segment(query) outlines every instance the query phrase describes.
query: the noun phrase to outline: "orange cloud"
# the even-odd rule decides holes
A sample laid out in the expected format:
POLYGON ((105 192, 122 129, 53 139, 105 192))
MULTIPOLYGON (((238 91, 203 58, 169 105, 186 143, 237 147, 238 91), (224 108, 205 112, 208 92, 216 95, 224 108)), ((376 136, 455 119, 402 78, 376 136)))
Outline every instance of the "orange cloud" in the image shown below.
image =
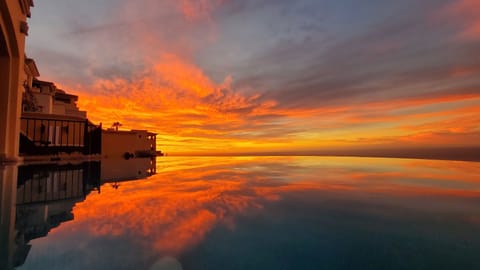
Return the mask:
POLYGON ((160 132, 172 133, 193 131, 202 124, 207 122, 211 125, 220 124, 237 125, 243 123, 239 111, 247 111, 253 114, 261 114, 261 108, 267 108, 273 106, 267 102, 258 102, 255 96, 243 96, 229 89, 229 77, 222 83, 216 84, 203 74, 201 70, 174 55, 163 55, 158 64, 140 74, 129 81, 125 79, 99 80, 89 89, 83 93, 79 103, 81 107, 87 109, 92 120, 103 122, 111 122, 113 117, 117 117, 128 125, 138 127, 139 123, 135 118, 144 119, 143 123, 147 125, 150 123, 159 124, 155 129, 160 132), (95 95, 88 94, 88 92, 99 93, 95 95), (253 113, 253 107, 258 111, 253 113))
MULTIPOLYGON (((138 50, 144 51, 144 68, 136 71, 129 77, 113 76, 109 79, 98 79, 90 85, 66 85, 67 90, 72 89, 80 95, 79 106, 88 112, 89 119, 94 122, 102 122, 105 128, 118 120, 125 128, 150 130, 159 133, 158 147, 167 152, 197 152, 206 153, 286 150, 299 149, 303 150, 364 144, 368 145, 411 141, 430 142, 416 138, 421 134, 438 134, 450 132, 448 141, 464 141, 464 134, 478 131, 472 129, 479 117, 470 118, 473 111, 457 111, 443 106, 448 103, 458 103, 462 106, 472 107, 469 102, 476 99, 478 105, 478 94, 452 94, 381 101, 324 106, 317 108, 279 108, 277 100, 263 98, 264 89, 248 90, 234 89, 234 76, 228 75, 219 82, 210 78, 192 58, 193 52, 201 46, 181 37, 176 37, 169 40, 164 36, 159 36, 143 24, 133 24, 138 50)), ((189 23, 211 22, 210 27, 214 25, 212 15, 227 1, 223 0, 183 0, 168 2, 169 6, 189 23)), ((473 76, 478 69, 473 66, 452 68, 451 77, 473 76)), ((451 14, 466 12, 476 3, 467 0, 458 2, 449 9, 451 14)), ((144 3, 148 9, 158 8, 158 2, 149 0, 144 3)), ((123 12, 131 12, 130 3, 126 2, 123 12)), ((445 143, 445 138, 430 136, 438 140, 437 144, 445 143)), ((469 18, 476 15, 468 13, 469 18)))
MULTIPOLYGON (((380 143, 386 139, 390 142, 413 142, 441 145, 445 143, 471 144, 479 140, 469 140, 462 134, 479 132, 477 127, 480 101, 475 94, 460 94, 367 103, 344 106, 307 109, 286 109, 278 108, 275 100, 262 100, 259 93, 249 95, 238 92, 231 88, 233 78, 227 77, 223 82, 215 83, 203 73, 201 69, 176 55, 164 54, 157 64, 129 79, 98 80, 90 89, 82 91, 79 104, 82 109, 87 110, 92 121, 107 124, 118 121, 128 128, 143 128, 158 132, 163 139, 163 150, 176 151, 187 148, 194 151, 214 152, 227 149, 231 151, 248 150, 243 145, 250 145, 250 149, 265 150, 289 145, 303 134, 307 132, 312 140, 333 141, 322 135, 322 129, 328 130, 327 134, 333 134, 339 146, 342 140, 358 143, 376 142, 380 143), (382 132, 372 133, 372 125, 378 125, 382 132), (352 128, 357 129, 355 133, 347 131, 352 128), (448 133, 448 137, 437 135, 448 133), (385 123, 391 126, 384 128, 385 123), (308 127, 315 127, 308 131, 308 127)), ((472 134, 473 138, 479 136, 472 134)))
POLYGON ((178 3, 180 9, 185 18, 193 21, 201 19, 209 19, 213 11, 223 4, 226 0, 179 0, 178 3))
MULTIPOLYGON (((325 57, 325 63, 314 63, 317 57, 307 60, 309 54, 295 53, 316 40, 317 30, 306 36, 304 47, 289 44, 272 36, 272 47, 259 48, 259 62, 252 58, 250 63, 265 63, 266 67, 251 64, 249 71, 233 58, 227 57, 237 69, 217 71, 216 65, 229 66, 224 59, 203 59, 213 55, 212 48, 223 46, 222 53, 237 54, 236 50, 229 51, 228 42, 222 38, 218 44, 210 37, 216 31, 217 17, 227 21, 224 31, 233 37, 239 29, 230 26, 225 12, 241 12, 237 7, 222 9, 229 0, 173 0, 167 1, 143 0, 139 1, 122 1, 106 11, 105 21, 80 23, 80 27, 73 27, 72 42, 66 43, 69 47, 77 41, 83 45, 75 54, 82 63, 78 76, 89 82, 58 82, 68 91, 79 95, 79 106, 88 112, 89 119, 108 128, 114 122, 120 121, 125 129, 146 129, 158 133, 158 148, 169 153, 200 153, 300 151, 390 145, 398 148, 414 143, 432 146, 445 145, 477 145, 480 99, 475 79, 480 71, 479 67, 469 55, 471 49, 454 44, 455 54, 449 54, 450 46, 435 44, 435 53, 417 63, 414 58, 421 48, 434 46, 436 38, 418 47, 415 37, 428 29, 418 22, 402 23, 397 27, 359 29, 358 37, 347 43, 355 45, 333 48, 326 55, 336 55, 336 50, 343 50, 339 57, 325 57), (277 75, 279 83, 274 89, 258 89, 247 82, 256 76, 262 81, 273 81, 277 75), (374 64, 369 68, 354 68, 358 60, 374 64), (289 80, 297 88, 300 93, 290 93, 289 80), (341 93, 352 93, 353 97, 340 97, 341 93), (202 62, 211 65, 208 70, 201 67, 202 62), (95 40, 86 45, 84 40, 95 40), (269 71, 273 62, 276 68, 269 71), (236 76, 243 79, 236 83, 236 76), (345 74, 339 68, 345 66, 345 74), (288 67, 290 58, 293 66, 288 67)), ((462 40, 475 38, 480 24, 479 2, 475 0, 457 0, 443 6, 436 19, 446 23, 448 31, 460 31, 462 40)), ((67 66, 76 59, 61 57, 67 66)), ((75 80, 77 72, 69 72, 68 78, 75 80)), ((330 40, 340 44, 345 37, 330 40)), ((238 32, 248 38, 257 38, 246 33, 238 32)), ((396 25, 400 16, 388 24, 396 25)), ((317 27, 301 27, 310 31, 317 27)), ((318 59, 324 59, 320 53, 318 59)))
POLYGON ((456 0, 449 4, 439 13, 439 17, 447 19, 453 19, 460 20, 462 23, 463 29, 459 36, 463 39, 470 40, 480 40, 480 13, 477 11, 480 10, 480 2, 476 0, 456 0))
MULTIPOLYGON (((140 66, 127 71, 129 76, 117 75, 114 70, 90 84, 63 83, 66 89, 79 95, 79 106, 88 112, 89 119, 95 123, 102 122, 107 129, 113 122, 121 122, 126 129, 146 129, 158 133, 158 146, 162 151, 200 153, 243 152, 294 150, 312 150, 324 148, 349 147, 363 144, 368 146, 382 144, 408 143, 414 140, 426 143, 430 140, 418 140, 419 134, 448 134, 448 141, 466 142, 464 134, 479 132, 473 128, 478 121, 478 117, 472 115, 480 102, 477 94, 433 94, 427 97, 409 97, 395 100, 375 101, 357 103, 353 100, 340 105, 323 105, 316 108, 295 108, 281 107, 278 100, 264 98, 266 89, 235 89, 235 74, 214 80, 197 64, 193 55, 207 46, 211 39, 197 41, 185 36, 160 33, 150 26, 151 21, 147 17, 157 17, 160 9, 174 10, 173 25, 185 31, 199 24, 206 23, 207 35, 215 28, 214 15, 227 0, 187 0, 159 2, 151 0, 144 0, 142 4, 145 18, 128 26, 135 43, 121 51, 121 58, 132 59, 141 62, 140 66), (461 111, 447 106, 451 103, 470 109, 461 111)), ((456 2, 449 7, 450 17, 463 12, 469 20, 477 16, 472 11, 476 1, 465 0, 456 2)), ((478 66, 468 66, 452 67, 449 75, 455 78, 471 78, 478 72, 478 66)), ((122 17, 137 18, 136 2, 125 1, 115 14, 119 22, 122 17)), ((386 52, 401 45, 389 42, 378 44, 378 50, 386 52)), ((439 144, 446 142, 444 138, 430 136, 439 144)), ((92 67, 89 73, 95 74, 96 70, 92 67)))

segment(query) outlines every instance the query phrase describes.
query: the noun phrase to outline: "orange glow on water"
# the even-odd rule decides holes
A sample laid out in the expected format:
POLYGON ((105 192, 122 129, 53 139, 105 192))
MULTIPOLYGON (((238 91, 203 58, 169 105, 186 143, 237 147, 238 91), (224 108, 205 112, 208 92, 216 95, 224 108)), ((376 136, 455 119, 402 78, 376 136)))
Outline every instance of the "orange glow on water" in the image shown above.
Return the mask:
POLYGON ((277 157, 237 158, 174 158, 170 157, 158 162, 159 173, 145 180, 123 182, 117 190, 107 184, 102 186, 100 194, 93 193, 83 202, 74 207, 75 222, 62 225, 56 233, 67 232, 71 230, 83 230, 96 237, 134 234, 141 241, 145 241, 159 253, 175 256, 203 241, 207 234, 218 226, 224 226, 230 230, 235 230, 235 216, 264 210, 267 204, 293 196, 307 196, 307 194, 331 194, 336 194, 341 198, 384 198, 388 201, 398 198, 419 197, 446 198, 480 198, 480 171, 476 163, 460 162, 406 160, 398 159, 356 158, 299 158, 277 157))
MULTIPOLYGON (((157 133, 157 148, 168 155, 157 159, 156 174, 145 179, 111 182, 100 178, 100 191, 89 189, 87 197, 35 205, 38 212, 33 213, 50 226, 25 232, 28 237, 49 228, 48 237, 31 239, 32 252, 60 254, 63 260, 69 260, 69 248, 80 251, 80 262, 100 255, 111 261, 122 255, 145 266, 157 259, 174 258, 188 268, 198 261, 189 258, 196 248, 215 258, 218 241, 226 242, 224 236, 242 237, 258 224, 266 224, 266 231, 279 224, 271 236, 288 248, 273 249, 272 261, 293 248, 286 259, 294 263, 295 252, 329 250, 324 257, 345 267, 345 261, 336 259, 337 252, 362 257, 358 249, 372 233, 373 253, 391 254, 404 266, 406 256, 416 256, 412 262, 422 263, 431 244, 444 240, 450 250, 438 246, 440 255, 454 250, 464 260, 463 251, 472 244, 470 231, 457 232, 464 224, 479 226, 480 163, 451 160, 480 160, 480 69, 480 0, 412 1, 405 3, 346 4, 332 1, 120 0, 101 1, 94 6, 77 0, 78 12, 72 13, 70 5, 50 5, 39 18, 38 35, 30 56, 43 61, 40 79, 53 82, 67 92, 78 96, 78 108, 87 112, 88 119, 106 129, 116 122, 122 123, 121 129, 143 129, 157 133), (311 239, 323 243, 326 235, 334 235, 324 250, 310 245, 311 239), (104 254, 96 251, 119 243, 122 253, 113 248, 104 254), (299 238, 295 233, 310 226, 315 227, 313 238, 306 229, 299 238), (385 158, 354 158, 349 156, 389 157, 385 158), (429 246, 416 245, 424 240, 429 246)), ((19 205, 18 217, 28 217, 30 209, 19 205)), ((228 255, 243 259, 233 248, 228 255)), ((253 254, 264 246, 254 243, 253 254)), ((100 175, 108 175, 103 162, 100 175)), ((128 160, 111 167, 127 166, 128 160)), ((321 260, 313 255, 308 259, 321 260)))

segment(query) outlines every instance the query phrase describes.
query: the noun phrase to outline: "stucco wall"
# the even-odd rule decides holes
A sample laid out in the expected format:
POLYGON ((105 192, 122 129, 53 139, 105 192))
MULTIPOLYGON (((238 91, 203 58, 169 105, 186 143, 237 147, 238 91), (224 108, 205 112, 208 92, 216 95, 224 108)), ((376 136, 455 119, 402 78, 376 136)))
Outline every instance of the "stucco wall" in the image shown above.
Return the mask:
POLYGON ((34 96, 37 102, 37 104, 40 108, 41 106, 41 111, 42 113, 51 114, 53 113, 53 106, 52 97, 50 94, 40 93, 33 93, 34 96))
POLYGON ((102 156, 106 158, 122 158, 126 152, 134 154, 139 151, 147 151, 151 150, 151 140, 147 139, 148 135, 146 131, 115 131, 104 130, 102 133, 102 156))
POLYGON ((21 103, 23 88, 24 57, 25 47, 25 34, 20 30, 21 25, 25 25, 26 15, 22 12, 19 0, 5 0, 0 2, 0 160, 16 160, 19 148, 19 139, 21 103))

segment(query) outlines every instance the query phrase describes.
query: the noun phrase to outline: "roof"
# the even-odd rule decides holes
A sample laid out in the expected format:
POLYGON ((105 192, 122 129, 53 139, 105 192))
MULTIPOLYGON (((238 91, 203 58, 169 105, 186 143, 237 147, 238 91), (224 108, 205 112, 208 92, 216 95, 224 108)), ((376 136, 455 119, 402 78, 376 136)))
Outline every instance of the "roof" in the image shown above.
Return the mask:
POLYGON ((56 89, 58 90, 55 93, 55 98, 56 100, 60 100, 69 101, 73 99, 75 101, 79 100, 77 95, 68 94, 64 91, 60 89, 56 89))
POLYGON ((34 60, 30 58, 26 58, 25 60, 25 64, 29 69, 34 77, 36 77, 40 76, 38 69, 34 60))
POLYGON ((158 135, 155 133, 153 133, 146 130, 116 130, 112 128, 107 128, 109 129, 103 129, 102 132, 116 133, 127 134, 132 134, 145 133, 150 136, 154 135, 158 135))
POLYGON ((33 84, 39 85, 43 85, 55 87, 55 84, 52 82, 44 81, 36 79, 34 79, 33 84))

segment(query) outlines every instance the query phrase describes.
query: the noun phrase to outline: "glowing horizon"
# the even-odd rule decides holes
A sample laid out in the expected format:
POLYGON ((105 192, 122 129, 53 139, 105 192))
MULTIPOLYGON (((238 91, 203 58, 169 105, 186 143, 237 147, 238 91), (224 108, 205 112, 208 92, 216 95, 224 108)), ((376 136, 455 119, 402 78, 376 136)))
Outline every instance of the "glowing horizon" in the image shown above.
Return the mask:
POLYGON ((77 1, 66 1, 61 4, 45 1, 37 5, 31 21, 31 34, 27 41, 27 54, 36 60, 42 74, 41 79, 53 81, 70 93, 79 95, 79 108, 87 111, 89 120, 107 127, 118 120, 126 129, 147 129, 158 134, 158 148, 165 152, 212 153, 243 152, 296 151, 371 148, 395 148, 480 147, 480 27, 479 2, 474 0, 442 1, 385 1, 381 3, 360 4, 353 1, 267 1, 262 4, 251 1, 220 0, 202 1, 163 1, 143 0, 134 2, 123 0, 104 2, 95 6, 77 1))

